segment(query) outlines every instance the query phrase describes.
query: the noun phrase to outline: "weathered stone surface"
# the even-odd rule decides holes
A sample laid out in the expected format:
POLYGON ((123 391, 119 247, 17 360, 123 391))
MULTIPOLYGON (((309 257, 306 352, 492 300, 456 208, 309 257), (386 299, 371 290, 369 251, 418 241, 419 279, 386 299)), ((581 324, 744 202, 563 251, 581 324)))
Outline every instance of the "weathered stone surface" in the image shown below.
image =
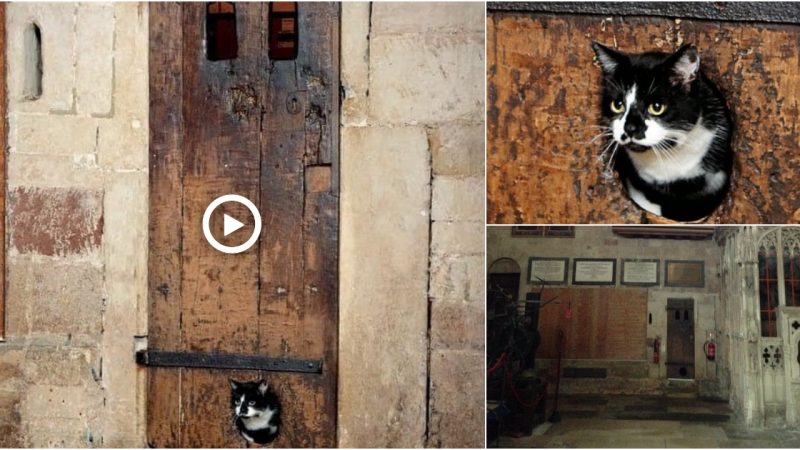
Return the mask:
POLYGON ((431 352, 430 430, 427 447, 477 447, 483 445, 484 439, 484 351, 461 351, 444 350, 431 352))
POLYGON ((343 126, 362 126, 366 124, 367 106, 367 93, 369 89, 369 59, 370 15, 373 5, 366 2, 353 2, 342 7, 342 23, 348 25, 342 29, 341 40, 341 83, 344 90, 344 97, 342 101, 341 121, 343 126))
POLYGON ((341 216, 339 366, 339 445, 351 447, 368 446, 421 446, 425 429, 425 398, 427 346, 427 270, 430 184, 430 171, 426 133, 422 129, 409 127, 392 129, 346 128, 342 131, 341 190, 341 216), (365 292, 365 280, 369 280, 369 292, 365 292))
POLYGON ((370 85, 369 118, 379 123, 403 124, 424 123, 434 124, 457 119, 478 121, 484 116, 484 36, 478 33, 455 36, 429 35, 424 37, 417 35, 377 36, 370 40, 370 85))
POLYGON ((9 241, 12 248, 22 253, 36 253, 49 256, 86 253, 94 250, 101 245, 103 228, 102 209, 102 192, 82 189, 30 188, 21 187, 10 190, 9 195, 8 220, 10 236, 9 241))
POLYGON ((113 4, 85 3, 78 3, 75 31, 76 29, 76 80, 77 112, 97 116, 109 116, 113 114, 113 106, 114 48, 114 37, 115 21, 113 4))
POLYGON ((443 349, 465 349, 482 350, 484 346, 485 324, 484 305, 466 304, 462 302, 442 301, 433 301, 431 307, 431 347, 438 350, 443 349))
POLYGON ((92 153, 96 152, 99 120, 93 118, 64 115, 16 114, 10 118, 10 134, 9 139, 12 144, 8 150, 12 153, 18 153, 52 155, 71 155, 92 153))
POLYGON ((485 5, 480 2, 454 2, 450 3, 434 2, 421 2, 410 7, 407 3, 399 2, 387 2, 374 9, 372 17, 372 33, 376 35, 399 33, 425 34, 466 33, 470 32, 477 33, 484 33, 484 19, 485 5))
POLYGON ((433 252, 443 254, 450 253, 468 255, 481 255, 484 248, 484 240, 483 236, 484 224, 480 223, 450 222, 434 222, 432 225, 432 238, 431 247, 433 252))
POLYGON ((92 263, 67 263, 55 261, 41 261, 36 258, 19 256, 7 259, 7 321, 9 334, 33 333, 62 334, 65 339, 70 335, 90 335, 98 338, 102 328, 101 322, 103 303, 102 289, 103 283, 103 275, 102 268, 92 263))
POLYGON ((484 199, 485 192, 483 177, 460 178, 445 176, 435 176, 433 182, 432 219, 436 221, 446 220, 453 221, 461 221, 484 222, 484 199))
POLYGON ((25 50, 23 42, 24 29, 35 23, 40 26, 43 73, 42 95, 37 101, 23 98, 24 68, 22 64, 8 66, 8 84, 9 112, 18 111, 47 113, 51 112, 66 113, 74 111, 75 61, 75 20, 76 3, 21 3, 7 9, 6 17, 7 37, 7 61, 24 61, 25 50))
POLYGON ((32 347, 26 351, 24 366, 24 378, 32 383, 63 387, 68 386, 79 386, 87 384, 96 383, 102 372, 94 350, 85 348, 63 347, 32 347))
POLYGON ((9 153, 7 164, 9 187, 25 186, 50 187, 69 187, 78 186, 93 189, 102 187, 104 175, 97 167, 91 164, 91 157, 87 160, 86 155, 52 155, 9 153))
POLYGON ((431 146, 434 175, 465 176, 483 175, 485 160, 484 148, 485 130, 483 124, 471 124, 467 125, 457 123, 442 125, 431 131, 431 146))

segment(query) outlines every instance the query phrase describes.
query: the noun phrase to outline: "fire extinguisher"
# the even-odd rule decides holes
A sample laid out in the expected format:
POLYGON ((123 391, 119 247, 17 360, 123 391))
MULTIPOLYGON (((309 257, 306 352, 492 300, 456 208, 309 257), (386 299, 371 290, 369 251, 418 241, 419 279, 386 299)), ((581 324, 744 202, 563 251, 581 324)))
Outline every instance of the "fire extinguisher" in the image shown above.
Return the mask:
POLYGON ((660 358, 660 337, 656 337, 654 341, 653 348, 653 363, 655 364, 659 364, 660 358))
POLYGON ((716 352, 716 346, 715 341, 711 338, 705 342, 704 345, 704 349, 706 356, 708 360, 713 361, 715 360, 716 352))

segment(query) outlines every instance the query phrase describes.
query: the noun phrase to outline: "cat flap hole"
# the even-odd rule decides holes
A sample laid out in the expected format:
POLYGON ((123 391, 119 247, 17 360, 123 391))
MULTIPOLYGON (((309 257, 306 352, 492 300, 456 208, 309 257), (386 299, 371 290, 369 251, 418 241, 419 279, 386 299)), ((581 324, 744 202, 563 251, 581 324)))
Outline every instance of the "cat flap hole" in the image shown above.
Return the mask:
POLYGON ((42 84, 43 74, 42 44, 40 27, 35 23, 30 23, 25 29, 23 34, 24 64, 24 74, 23 97, 27 100, 36 100, 40 98, 43 92, 42 84))
POLYGON ((208 60, 213 61, 237 59, 238 54, 238 40, 236 20, 236 5, 232 2, 211 2, 206 5, 206 56, 208 60))

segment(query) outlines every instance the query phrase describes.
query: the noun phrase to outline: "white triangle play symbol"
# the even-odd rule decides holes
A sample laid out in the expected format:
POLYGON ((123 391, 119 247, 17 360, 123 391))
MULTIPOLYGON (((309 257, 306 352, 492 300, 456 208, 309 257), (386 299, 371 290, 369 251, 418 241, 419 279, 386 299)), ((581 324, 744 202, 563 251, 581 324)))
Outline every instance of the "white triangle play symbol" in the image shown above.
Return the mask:
POLYGON ((245 226, 243 223, 237 220, 226 214, 224 214, 224 221, 223 232, 225 237, 232 233, 245 226))

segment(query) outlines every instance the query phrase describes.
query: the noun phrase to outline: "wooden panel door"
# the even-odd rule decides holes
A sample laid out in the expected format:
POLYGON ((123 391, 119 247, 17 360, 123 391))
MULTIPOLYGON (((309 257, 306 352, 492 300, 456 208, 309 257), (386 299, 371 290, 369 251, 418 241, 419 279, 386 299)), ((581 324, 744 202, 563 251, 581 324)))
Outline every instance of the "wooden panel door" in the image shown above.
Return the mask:
MULTIPOLYGON (((201 354, 312 360, 322 362, 320 374, 222 368, 150 367, 148 381, 148 443, 153 446, 206 447, 240 447, 246 444, 233 429, 228 378, 243 380, 268 379, 282 401, 283 426, 274 446, 327 447, 336 444, 336 397, 338 286, 338 167, 339 5, 321 3, 298 5, 299 51, 296 60, 271 61, 268 56, 268 3, 236 3, 237 55, 232 59, 210 61, 205 54, 206 3, 150 4, 150 87, 151 173, 149 283, 149 352, 178 352, 185 356, 201 354), (224 194, 239 194, 256 203, 262 217, 261 235, 255 246, 241 254, 224 254, 212 248, 202 235, 201 218, 209 202, 224 194)), ((220 237, 222 212, 241 220, 249 216, 245 209, 225 203, 210 221, 214 235, 220 237)), ((236 233, 218 240, 227 245, 238 245, 236 233)), ((245 220, 244 236, 249 237, 254 224, 245 220)))
POLYGON ((668 299, 667 312, 667 356, 666 365, 668 378, 694 379, 694 320, 693 299, 668 299))

